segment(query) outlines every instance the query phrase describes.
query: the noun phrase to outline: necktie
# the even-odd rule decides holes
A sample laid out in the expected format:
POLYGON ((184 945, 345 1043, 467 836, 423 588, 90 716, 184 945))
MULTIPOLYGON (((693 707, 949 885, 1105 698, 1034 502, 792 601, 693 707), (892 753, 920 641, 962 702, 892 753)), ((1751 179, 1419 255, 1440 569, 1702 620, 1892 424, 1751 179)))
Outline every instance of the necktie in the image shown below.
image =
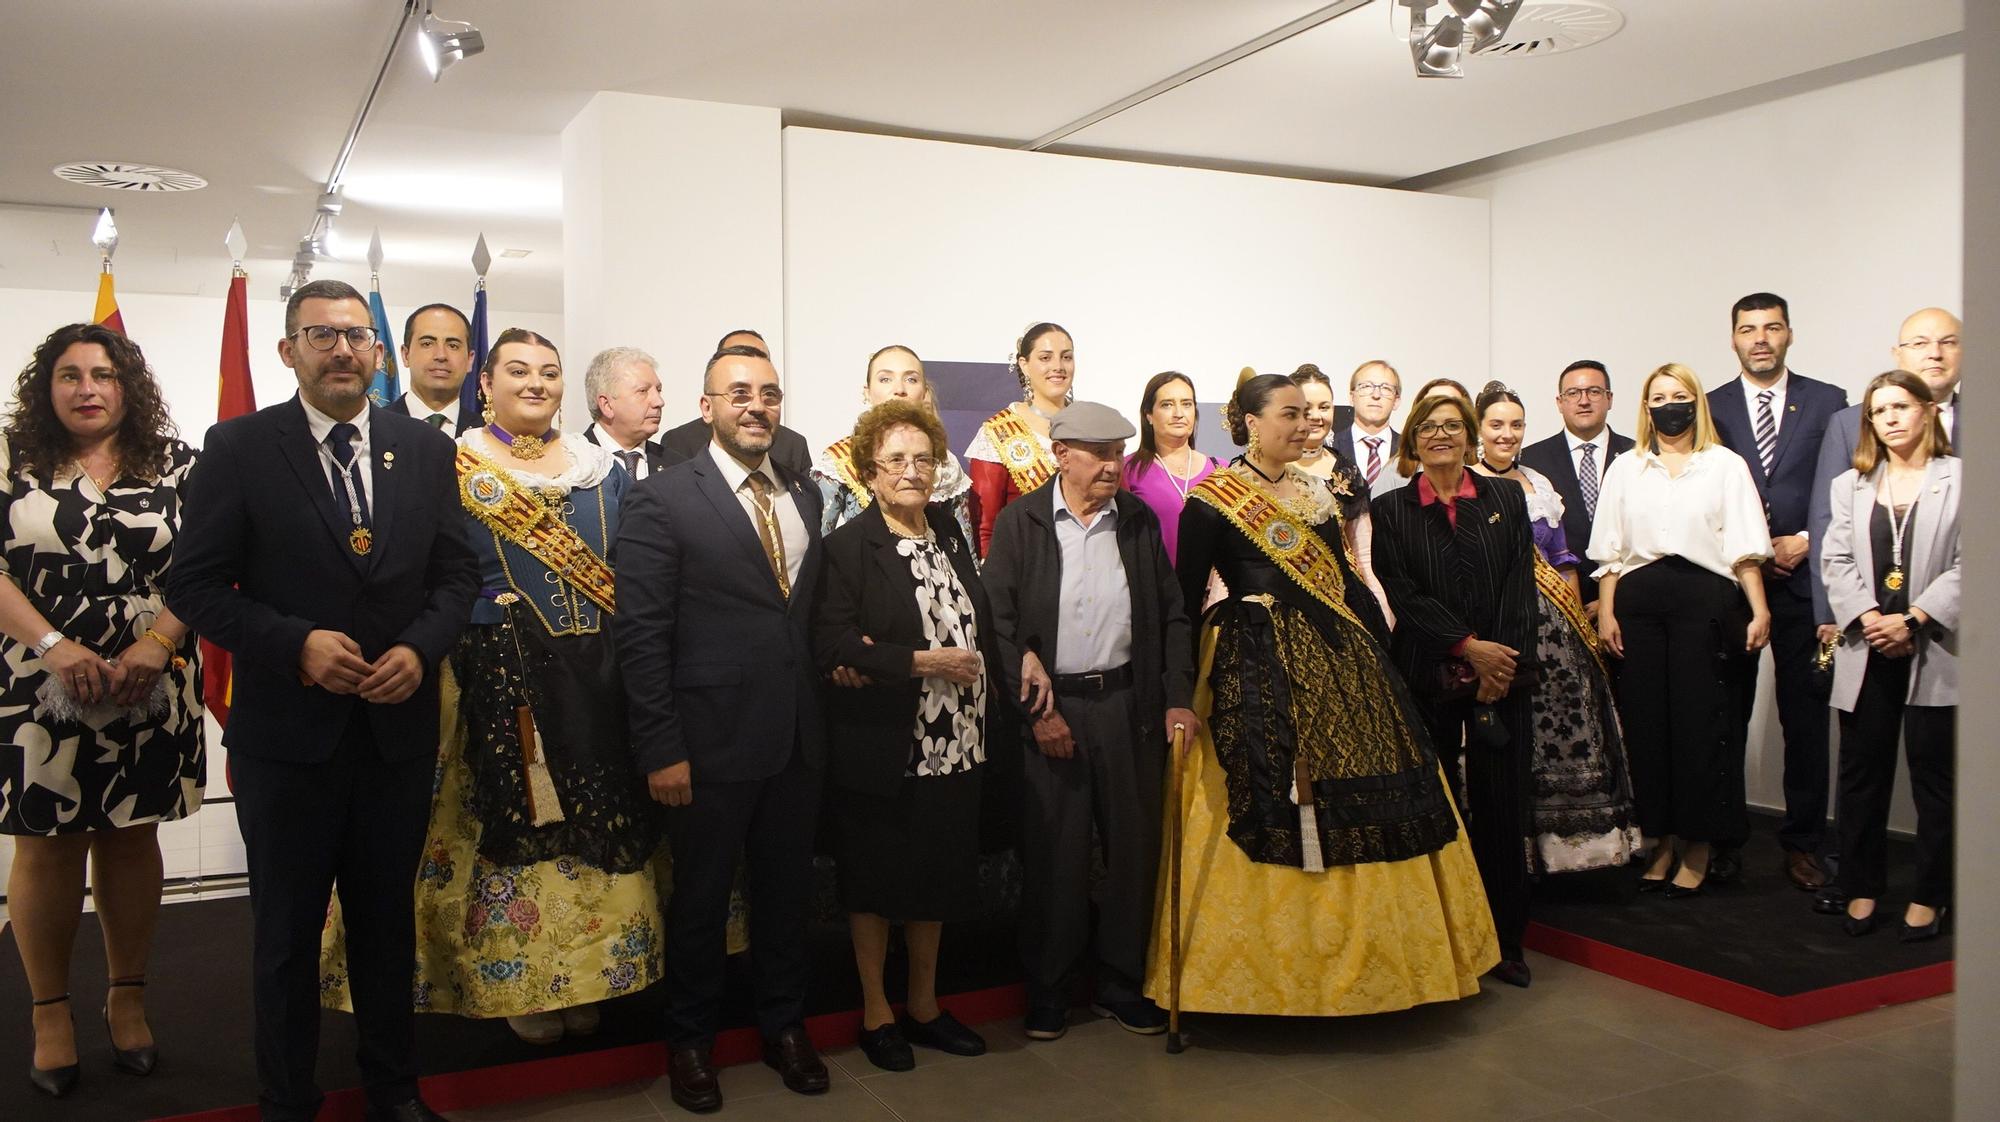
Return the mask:
POLYGON ((1775 455, 1776 425, 1772 409, 1774 391, 1764 390, 1757 393, 1758 407, 1755 435, 1760 460, 1767 479, 1773 469, 1775 455))
POLYGON ((620 450, 613 453, 615 458, 620 462, 629 476, 636 480, 637 476, 637 469, 640 453, 635 450, 620 450))
POLYGON ((772 485, 768 477, 760 472, 748 475, 745 485, 751 492, 752 504, 756 511, 756 519, 759 538, 767 560, 771 566, 782 597, 788 599, 790 593, 787 562, 782 531, 779 524, 772 495, 772 485))
POLYGON ((1380 447, 1383 441, 1382 436, 1362 438, 1368 449, 1367 461, 1365 468, 1365 475, 1368 485, 1372 489, 1376 483, 1381 470, 1382 462, 1380 447))
POLYGON ((1595 444, 1585 443, 1579 447, 1580 457, 1578 475, 1581 494, 1587 512, 1593 520, 1599 495, 1600 481, 1599 472, 1594 461, 1595 444))
POLYGON ((442 413, 434 412, 427 417, 427 422, 435 428, 441 431, 449 422, 449 418, 442 413))

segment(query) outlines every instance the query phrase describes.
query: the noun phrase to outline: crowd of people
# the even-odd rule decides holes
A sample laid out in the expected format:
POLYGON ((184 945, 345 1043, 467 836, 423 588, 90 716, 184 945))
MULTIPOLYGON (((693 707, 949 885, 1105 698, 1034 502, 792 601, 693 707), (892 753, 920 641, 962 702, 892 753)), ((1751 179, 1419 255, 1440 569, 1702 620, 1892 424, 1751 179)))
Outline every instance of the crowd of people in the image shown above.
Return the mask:
POLYGON ((1135 417, 1078 396, 1075 339, 1054 322, 1030 326, 1013 348, 1021 394, 954 456, 922 358, 898 344, 868 357, 853 431, 818 454, 782 421, 786 392, 761 334, 731 331, 706 362, 698 417, 666 432, 658 362, 630 346, 598 353, 582 378, 590 425, 564 432, 565 362, 551 339, 508 329, 474 372, 467 317, 440 303, 411 314, 400 344, 411 392, 380 409, 364 396, 383 347, 360 292, 323 280, 293 292, 277 353, 298 379, 297 397, 211 428, 199 452, 179 440, 139 346, 102 325, 57 329, 22 370, 1 447, 7 735, 0 756, 0 829, 17 840, 9 905, 34 1004, 33 1084, 60 1097, 80 1081, 69 977, 88 861, 108 959, 104 1018, 117 1069, 143 1077, 159 1062, 141 996, 162 877, 156 827, 197 812, 206 780, 198 635, 235 656, 226 743, 250 875, 256 1075, 265 1119, 313 1118, 321 1005, 353 1010, 371 1118, 421 1122, 413 1014, 498 1018, 536 1044, 597 1031, 599 1002, 664 983, 671 1097, 696 1113, 723 1105, 713 1058, 728 955, 748 951, 764 1058, 797 1093, 825 1092, 829 1074, 804 1026, 815 846, 831 851, 862 994, 860 1048, 881 1069, 912 1069, 917 1047, 978 1056, 986 1042, 938 1001, 944 925, 978 915, 980 863, 998 824, 1021 864, 1019 927, 1030 1039, 1063 1037, 1082 985, 1094 1012, 1140 1034, 1165 1030, 1164 1002, 1192 1011, 1325 1016, 1391 1011, 1533 980, 1521 941, 1543 877, 1633 866, 1637 890, 1685 900, 1736 874, 1750 833, 1743 760, 1761 649, 1774 649, 1785 750, 1783 871, 1856 938, 1873 932, 1887 884, 1885 828, 1901 738, 1916 798, 1920 866, 1900 937, 1936 937, 1950 906, 1958 597, 1958 320, 1937 308, 1914 313, 1860 399, 1789 370, 1790 308, 1761 292, 1729 310, 1740 373, 1710 389, 1678 363, 1645 374, 1630 438, 1615 432, 1611 372, 1585 359, 1555 375, 1561 433, 1524 447, 1531 393, 1434 378, 1408 401, 1390 362, 1363 362, 1339 389, 1319 367, 1241 376, 1227 394, 1228 460, 1196 448, 1196 380, 1169 370, 1147 381, 1135 417), (1840 726, 1836 839, 1827 839, 1830 705, 1840 726), (896 927, 908 962, 900 1013, 886 976, 896 927), (464 378, 477 378, 482 416, 459 412, 464 378))

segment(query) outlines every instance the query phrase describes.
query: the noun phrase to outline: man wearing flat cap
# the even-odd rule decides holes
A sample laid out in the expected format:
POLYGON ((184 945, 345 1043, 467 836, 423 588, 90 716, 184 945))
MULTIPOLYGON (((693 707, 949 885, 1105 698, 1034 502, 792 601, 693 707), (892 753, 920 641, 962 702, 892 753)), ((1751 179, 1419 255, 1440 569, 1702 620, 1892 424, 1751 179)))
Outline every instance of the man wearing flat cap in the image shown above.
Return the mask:
POLYGON ((1089 951, 1096 977, 1093 1011, 1141 1034, 1164 1032, 1166 1015, 1141 993, 1159 857, 1163 781, 1171 734, 1177 724, 1192 733, 1198 722, 1191 709, 1194 673, 1190 624, 1154 512, 1120 485, 1125 443, 1136 430, 1112 408, 1079 401, 1056 414, 1049 429, 1058 473, 1000 513, 982 572, 1010 683, 1032 717, 1034 746, 1024 754, 1021 856, 1024 869, 1021 935, 1029 992, 1026 1035, 1052 1041, 1067 1031, 1070 977, 1089 951), (1104 866, 1093 938, 1090 903, 1093 826, 1104 866))

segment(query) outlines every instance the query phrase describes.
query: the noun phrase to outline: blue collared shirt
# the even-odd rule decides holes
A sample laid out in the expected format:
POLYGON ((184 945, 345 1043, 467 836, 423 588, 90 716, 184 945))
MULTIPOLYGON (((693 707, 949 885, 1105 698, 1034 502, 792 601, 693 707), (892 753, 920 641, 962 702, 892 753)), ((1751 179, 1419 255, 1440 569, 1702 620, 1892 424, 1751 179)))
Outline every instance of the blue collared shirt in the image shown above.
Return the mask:
POLYGON ((1061 556, 1060 623, 1052 673, 1062 675, 1112 670, 1129 663, 1132 655, 1132 616, 1131 595, 1118 545, 1116 502, 1109 502, 1087 523, 1068 508, 1059 477, 1053 485, 1055 531, 1061 556))

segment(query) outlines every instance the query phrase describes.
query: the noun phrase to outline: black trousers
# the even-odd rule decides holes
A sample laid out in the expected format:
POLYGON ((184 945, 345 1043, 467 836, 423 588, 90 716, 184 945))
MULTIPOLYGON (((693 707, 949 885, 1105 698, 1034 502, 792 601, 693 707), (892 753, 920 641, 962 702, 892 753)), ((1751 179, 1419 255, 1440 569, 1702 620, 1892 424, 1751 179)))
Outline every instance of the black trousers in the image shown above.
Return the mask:
POLYGON ((1441 761, 1452 798, 1459 806, 1469 843, 1484 885, 1503 959, 1523 959, 1522 941, 1528 918, 1531 890, 1530 850, 1532 843, 1530 824, 1531 691, 1521 688, 1494 706, 1509 734, 1509 744, 1495 748, 1468 732, 1475 704, 1470 701, 1425 704, 1423 714, 1428 732, 1441 761))
POLYGON ((807 976, 813 842, 821 799, 822 772, 808 767, 796 750, 784 771, 763 780, 704 783, 695 767, 692 802, 665 810, 673 861, 671 897, 666 909, 668 1005, 664 1035, 671 1046, 710 1049, 717 1031, 725 983, 729 903, 740 858, 747 874, 751 955, 757 1024, 766 1040, 803 1021, 807 976))
POLYGON ((415 948, 414 888, 431 804, 435 754, 385 762, 376 751, 364 710, 357 707, 331 760, 310 764, 282 762, 240 753, 231 756, 234 795, 247 858, 254 933, 252 960, 256 1058, 262 1116, 271 1122, 304 1122, 316 1116, 322 1097, 315 1078, 320 1026, 319 961, 321 935, 333 891, 338 890, 345 925, 350 986, 358 1037, 357 1058, 370 1102, 385 1107, 417 1095, 413 1003, 415 948))
POLYGON ((1620 576, 1616 587, 1615 612, 1626 652, 1616 686, 1641 831, 1650 839, 1673 835, 1689 841, 1739 846, 1748 836, 1744 769, 1750 694, 1744 687, 1744 664, 1755 662, 1743 649, 1749 614, 1744 595, 1734 582, 1677 557, 1667 557, 1620 576))
POLYGON ((1087 951, 1094 949, 1097 996, 1102 1001, 1130 1001, 1142 996, 1160 849, 1166 745, 1140 742, 1133 692, 1128 688, 1096 694, 1058 697, 1058 708, 1072 731, 1076 754, 1070 759, 1050 759, 1031 743, 1025 747, 1023 766, 1024 801, 1020 848, 1023 871, 1020 938, 1031 1006, 1068 1005, 1068 979, 1087 951), (1094 939, 1090 911, 1093 828, 1105 862, 1094 939))
POLYGON ((1840 714, 1841 737, 1837 823, 1842 857, 1838 872, 1838 886, 1850 897, 1879 899, 1887 888, 1886 826, 1894 784, 1899 733, 1907 756, 1917 820, 1918 868, 1912 901, 1932 908, 1950 902, 1953 879, 1953 833, 1956 708, 1906 705, 1912 659, 1887 659, 1871 651, 1854 711, 1840 714))
MULTIPOLYGON (((1767 581, 1767 596, 1772 616, 1770 648, 1773 656, 1777 707, 1784 743, 1782 784, 1786 806, 1778 837, 1785 850, 1809 853, 1819 852, 1826 838, 1830 780, 1830 719, 1828 694, 1812 670, 1818 644, 1811 600, 1799 598, 1788 589, 1767 581)), ((1747 688, 1754 695, 1758 659, 1746 659, 1747 688)))

